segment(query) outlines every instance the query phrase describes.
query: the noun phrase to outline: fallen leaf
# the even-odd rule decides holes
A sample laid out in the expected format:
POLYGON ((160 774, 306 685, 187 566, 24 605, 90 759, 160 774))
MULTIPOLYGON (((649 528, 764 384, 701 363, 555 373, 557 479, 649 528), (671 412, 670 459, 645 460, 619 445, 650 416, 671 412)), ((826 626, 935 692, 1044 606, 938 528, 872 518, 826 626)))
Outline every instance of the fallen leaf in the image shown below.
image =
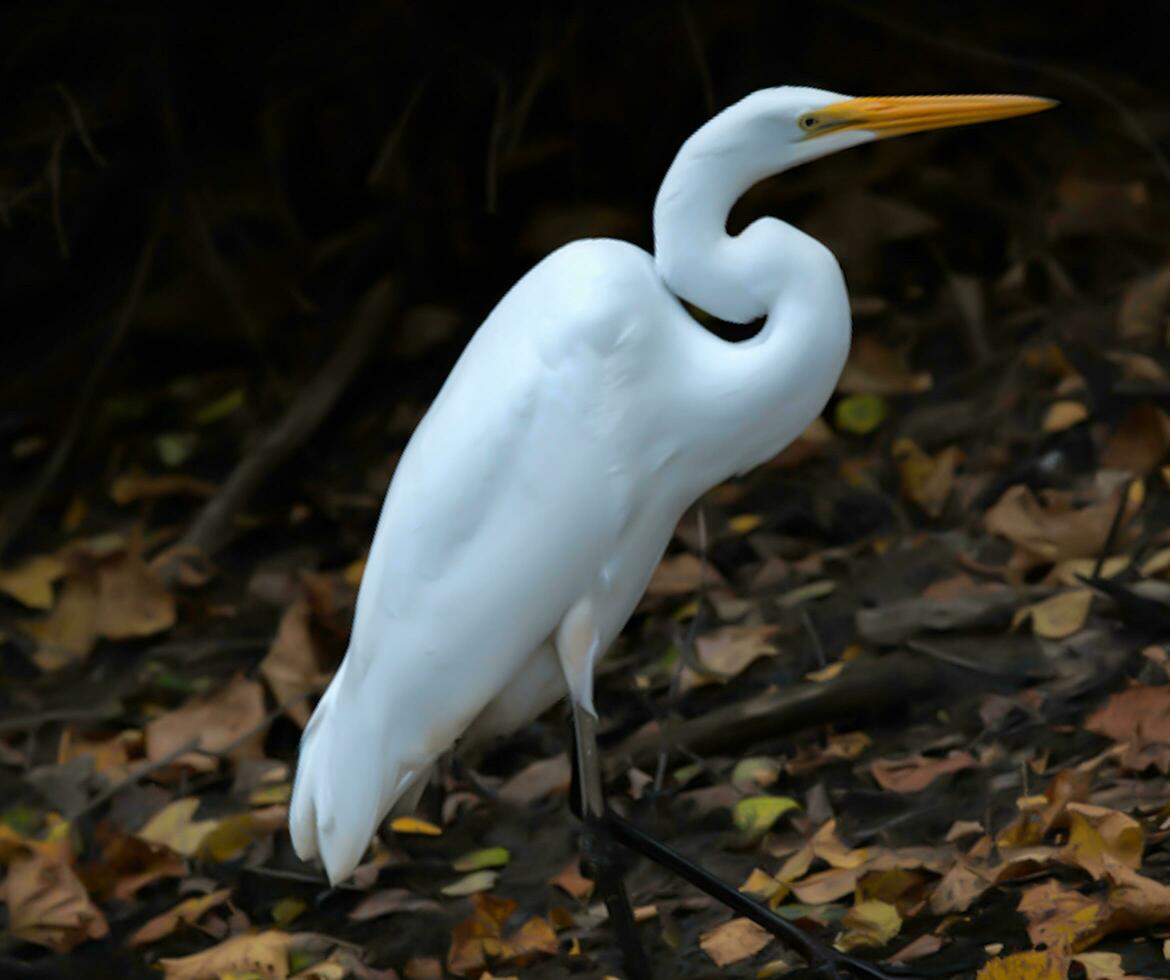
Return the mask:
POLYGON ((175 853, 190 857, 197 855, 204 840, 217 825, 215 820, 194 821, 193 818, 201 803, 198 797, 186 797, 172 802, 157 813, 135 835, 142 840, 167 847, 175 853))
POLYGON ((700 946, 717 967, 724 967, 741 961, 755 955, 767 946, 774 939, 770 933, 749 919, 740 917, 732 919, 700 935, 700 946))
POLYGON ((737 790, 744 793, 757 793, 762 789, 775 783, 781 771, 781 765, 777 760, 767 757, 750 757, 741 760, 736 764, 731 774, 730 783, 737 790))
POLYGON ((480 870, 471 873, 440 889, 441 893, 449 897, 463 897, 478 893, 490 891, 495 885, 498 879, 498 872, 491 870, 480 870))
POLYGON ((1079 964, 1084 971, 1086 980, 1116 980, 1124 975, 1121 954, 1114 952, 1091 952, 1075 954, 1072 958, 1072 962, 1079 964))
POLYGON ((896 441, 891 452, 898 463, 902 494, 921 509, 928 517, 937 518, 941 516, 955 483, 956 471, 965 455, 955 446, 948 447, 933 456, 923 451, 909 439, 902 438, 896 441))
POLYGON ((113 834, 104 844, 101 859, 82 868, 81 877, 90 893, 102 899, 111 897, 123 901, 130 901, 142 887, 164 878, 185 876, 188 872, 187 861, 169 847, 118 832, 113 834))
POLYGON ((1066 980, 1066 971, 1063 959, 1049 952, 1022 952, 988 961, 978 972, 976 980, 1066 980))
POLYGON ((332 673, 320 670, 317 650, 312 635, 310 605, 304 598, 299 598, 284 610, 275 637, 259 667, 260 673, 268 683, 278 704, 286 705, 285 713, 303 729, 307 725, 310 715, 308 695, 325 691, 332 673))
POLYGON ((860 394, 884 396, 922 393, 933 387, 930 372, 914 372, 908 366, 905 353, 886 347, 869 335, 863 334, 854 338, 845 367, 838 381, 837 389, 846 394, 860 394))
POLYGON ((879 759, 871 763, 870 770, 875 780, 885 790, 906 794, 920 792, 941 776, 975 766, 977 761, 969 753, 960 751, 943 758, 933 758, 917 755, 895 759, 879 759))
POLYGON ((503 867, 509 863, 511 855, 507 848, 501 847, 491 847, 470 852, 452 862, 453 869, 460 872, 469 872, 489 868, 503 867))
POLYGON ((1069 837, 1063 852, 1063 860, 1081 867, 1098 880, 1104 877, 1108 862, 1115 861, 1133 870, 1140 869, 1145 845, 1145 836, 1141 826, 1136 820, 1117 810, 1080 803, 1070 803, 1066 809, 1069 822, 1069 837))
POLYGON ((859 947, 872 946, 883 946, 892 940, 902 928, 902 918, 894 905, 878 900, 859 901, 848 911, 842 920, 844 931, 837 939, 834 945, 843 952, 849 952, 859 947))
POLYGON ((548 880, 549 884, 559 888, 578 901, 586 901, 591 895, 594 888, 594 882, 582 875, 578 857, 569 862, 559 873, 548 880))
MULTIPOLYGON (((210 695, 195 698, 176 710, 165 713, 149 722, 146 728, 147 759, 155 763, 194 738, 201 749, 210 752, 230 751, 230 757, 236 760, 262 757, 263 730, 262 725, 265 718, 264 695, 260 684, 238 672, 225 687, 210 695)), ((175 762, 200 771, 212 771, 219 765, 216 758, 189 751, 175 762)))
POLYGON ((1090 414, 1084 404, 1078 401, 1065 400, 1054 402, 1047 410, 1042 425, 1043 431, 1051 433, 1064 431, 1088 419, 1090 414))
POLYGON ((834 413, 834 422, 837 430, 856 435, 866 435, 875 430, 885 421, 889 414, 889 406, 880 396, 871 394, 857 394, 848 396, 837 402, 834 413))
POLYGON ((116 503, 123 506, 140 500, 151 500, 174 495, 188 495, 202 497, 208 497, 214 494, 217 488, 215 484, 192 476, 176 473, 153 475, 137 470, 115 478, 110 489, 110 497, 116 503))
POLYGON ((504 783, 498 791, 499 798, 512 806, 523 808, 551 794, 567 792, 572 778, 567 754, 562 753, 556 756, 531 763, 504 783))
POLYGON ((218 980, 226 974, 259 974, 269 980, 284 980, 289 974, 288 952, 292 936, 276 929, 258 933, 238 935, 201 952, 179 958, 162 958, 158 962, 163 969, 166 980, 218 980))
POLYGON ((937 953, 944 946, 944 941, 941 937, 925 932, 889 957, 886 961, 891 964, 902 964, 937 953))
POLYGON ((723 584, 722 576, 709 563, 705 564, 697 557, 686 552, 664 557, 657 567, 645 591, 647 595, 655 597, 669 597, 693 594, 699 590, 700 585, 711 586, 723 584))
POLYGON ((1162 343, 1170 324, 1170 266, 1134 280, 1126 288, 1119 312, 1119 335, 1124 341, 1146 347, 1152 347, 1162 343))
POLYGON ((784 813, 800 809, 800 804, 791 798, 780 796, 762 795, 741 799, 734 805, 732 813, 733 823, 742 835, 741 839, 745 845, 756 841, 766 833, 784 813))
POLYGON ((1079 632, 1086 623, 1094 595, 1090 589, 1076 589, 1055 595, 1019 610, 1013 620, 1013 627, 1030 620, 1033 634, 1048 639, 1065 639, 1079 632))
POLYGON ((41 555, 32 557, 12 568, 0 571, 0 592, 32 609, 47 610, 53 606, 53 585, 65 572, 65 565, 58 557, 51 555, 41 555))
POLYGON ((443 908, 438 901, 418 896, 404 888, 394 888, 379 891, 364 897, 349 913, 349 919, 356 921, 366 921, 399 912, 439 912, 443 908))
POLYGON ((1148 403, 1136 406, 1129 411, 1109 438, 1101 454, 1101 464, 1106 468, 1128 472, 1136 476, 1147 474, 1164 461, 1170 448, 1170 419, 1157 407, 1148 403))
POLYGON ((684 670, 680 683, 680 690, 685 691, 706 683, 728 680, 737 676, 753 662, 762 656, 774 656, 777 650, 771 639, 781 630, 775 623, 756 626, 727 626, 697 638, 695 644, 698 664, 710 673, 702 674, 688 668, 684 670))
POLYGON ((538 957, 555 955, 559 945, 555 932, 547 920, 537 917, 531 918, 516 932, 505 938, 502 928, 518 906, 515 901, 484 894, 473 894, 470 899, 474 910, 471 917, 456 925, 452 933, 447 960, 448 971, 460 976, 479 976, 488 964, 522 966, 538 957))
POLYGON ((1104 902, 1084 895, 1075 889, 1067 888, 1056 881, 1047 881, 1024 890, 1017 907, 1028 921, 1028 935, 1033 944, 1046 944, 1050 949, 1079 951, 1092 945, 1104 935, 1107 910, 1104 902))
POLYGON ((428 836, 438 836, 442 835, 442 829, 429 821, 413 816, 402 816, 392 819, 390 826, 392 831, 398 834, 428 836))
POLYGON ((1101 734, 1120 742, 1134 741, 1141 745, 1152 743, 1170 743, 1170 685, 1149 686, 1135 685, 1125 690, 1111 695, 1106 704, 1089 716, 1084 726, 1089 731, 1101 734))
POLYGON ((171 909, 151 919, 132 934, 126 941, 127 947, 132 948, 151 943, 171 934, 182 924, 193 925, 208 911, 226 901, 232 892, 232 888, 224 888, 205 895, 197 896, 183 900, 171 909))
POLYGON ((854 892, 858 880, 864 872, 864 868, 860 866, 849 868, 834 868, 811 875, 801 881, 791 882, 792 893, 803 903, 815 906, 826 904, 854 892))
POLYGON ((34 853, 16 857, 11 863, 2 887, 3 898, 8 910, 8 931, 16 938, 52 949, 63 955, 88 939, 99 939, 107 935, 108 927, 102 912, 91 902, 82 883, 65 863, 34 853))

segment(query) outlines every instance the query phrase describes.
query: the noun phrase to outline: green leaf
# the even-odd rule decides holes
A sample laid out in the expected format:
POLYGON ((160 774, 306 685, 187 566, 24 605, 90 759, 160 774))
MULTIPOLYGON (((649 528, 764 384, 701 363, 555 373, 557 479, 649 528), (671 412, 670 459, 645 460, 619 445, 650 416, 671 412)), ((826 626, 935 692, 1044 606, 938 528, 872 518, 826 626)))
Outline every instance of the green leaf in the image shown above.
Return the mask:
POLYGON ((800 803, 788 797, 764 795, 744 798, 735 805, 732 813, 734 825, 741 833, 745 844, 755 842, 767 832, 784 813, 800 808, 800 803))
POLYGON ((889 414, 888 403, 879 396, 870 394, 858 394, 848 396, 837 403, 835 411, 835 423, 838 430, 858 435, 865 435, 879 427, 889 414))
POLYGON ((451 897, 461 897, 487 891, 494 887, 498 877, 498 872, 491 870, 479 870, 467 875, 453 883, 441 889, 442 894, 451 897))
POLYGON ((510 860, 510 853, 505 847, 491 847, 470 852, 457 859, 453 863, 454 870, 461 872, 470 872, 489 868, 504 867, 510 860))
POLYGON ((244 403, 244 388, 236 388, 200 409, 195 416, 195 422, 199 425, 207 425, 219 421, 237 411, 244 403))
POLYGON ((287 897, 278 901, 271 910, 272 921, 277 925, 283 927, 287 926, 302 914, 307 907, 305 902, 300 899, 292 897, 287 897))
POLYGON ((158 454, 162 462, 169 467, 177 467, 186 461, 194 452, 198 439, 198 435, 194 433, 183 432, 161 433, 156 439, 156 446, 158 454))

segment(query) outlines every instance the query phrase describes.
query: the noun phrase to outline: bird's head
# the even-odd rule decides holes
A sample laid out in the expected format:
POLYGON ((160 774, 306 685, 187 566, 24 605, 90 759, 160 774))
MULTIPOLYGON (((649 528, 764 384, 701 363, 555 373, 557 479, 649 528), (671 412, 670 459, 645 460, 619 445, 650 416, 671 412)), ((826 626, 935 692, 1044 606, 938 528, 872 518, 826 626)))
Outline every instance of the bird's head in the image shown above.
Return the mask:
POLYGON ((1016 95, 956 95, 872 97, 856 98, 820 89, 786 86, 756 91, 714 120, 727 116, 726 123, 758 147, 768 146, 784 156, 788 167, 873 140, 923 131, 1007 118, 1042 111, 1058 104, 1050 99, 1016 95))

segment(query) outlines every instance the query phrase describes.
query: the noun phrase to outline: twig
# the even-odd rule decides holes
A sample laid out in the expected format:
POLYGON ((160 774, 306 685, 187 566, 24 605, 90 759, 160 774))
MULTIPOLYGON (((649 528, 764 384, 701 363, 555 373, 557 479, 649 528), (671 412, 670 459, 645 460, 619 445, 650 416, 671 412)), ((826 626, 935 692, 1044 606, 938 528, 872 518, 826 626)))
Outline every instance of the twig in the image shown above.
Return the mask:
MULTIPOLYGON (((231 538, 235 519, 256 490, 269 475, 309 438, 333 408, 382 333, 396 303, 398 290, 393 280, 387 278, 380 281, 368 291, 357 314, 355 324, 340 346, 317 374, 303 389, 284 415, 262 439, 257 447, 237 465, 220 490, 202 509, 180 543, 186 546, 193 546, 209 556, 221 549, 231 538)), ((173 578, 178 565, 173 562, 162 570, 165 578, 173 578)))
POLYGON ((30 487, 13 505, 0 524, 0 558, 23 531, 25 526, 38 509, 49 489, 60 474, 89 415, 89 408, 98 386, 114 355, 122 343, 136 314, 153 265, 160 229, 156 225, 143 249, 137 264, 126 301, 105 346, 97 356, 76 400, 71 417, 55 449, 30 487))
POLYGON ((57 83, 56 89, 68 108, 69 114, 80 141, 95 163, 105 168, 108 164, 104 157, 97 149, 92 140, 80 109, 66 86, 62 83, 57 83))
POLYGON ((68 816, 71 821, 93 811, 122 791, 139 782, 148 776, 164 768, 182 756, 198 748, 200 736, 196 735, 159 759, 146 764, 127 777, 101 791, 81 808, 68 816))
POLYGON ((0 720, 0 734, 34 730, 44 725, 56 722, 63 722, 87 720, 100 720, 116 717, 121 710, 115 705, 106 705, 53 709, 13 717, 0 720))

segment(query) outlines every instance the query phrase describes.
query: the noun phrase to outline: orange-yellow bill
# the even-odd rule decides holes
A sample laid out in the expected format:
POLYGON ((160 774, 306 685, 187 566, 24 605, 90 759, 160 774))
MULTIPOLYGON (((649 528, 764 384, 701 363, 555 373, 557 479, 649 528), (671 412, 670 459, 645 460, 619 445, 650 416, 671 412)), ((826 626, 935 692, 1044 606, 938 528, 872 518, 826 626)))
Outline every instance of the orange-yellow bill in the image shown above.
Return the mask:
POLYGON ((928 130, 1001 119, 1043 111, 1059 104, 1051 99, 1016 95, 944 95, 940 96, 875 97, 849 99, 809 112, 801 119, 800 124, 810 138, 829 133, 851 130, 867 130, 882 138, 928 130))

